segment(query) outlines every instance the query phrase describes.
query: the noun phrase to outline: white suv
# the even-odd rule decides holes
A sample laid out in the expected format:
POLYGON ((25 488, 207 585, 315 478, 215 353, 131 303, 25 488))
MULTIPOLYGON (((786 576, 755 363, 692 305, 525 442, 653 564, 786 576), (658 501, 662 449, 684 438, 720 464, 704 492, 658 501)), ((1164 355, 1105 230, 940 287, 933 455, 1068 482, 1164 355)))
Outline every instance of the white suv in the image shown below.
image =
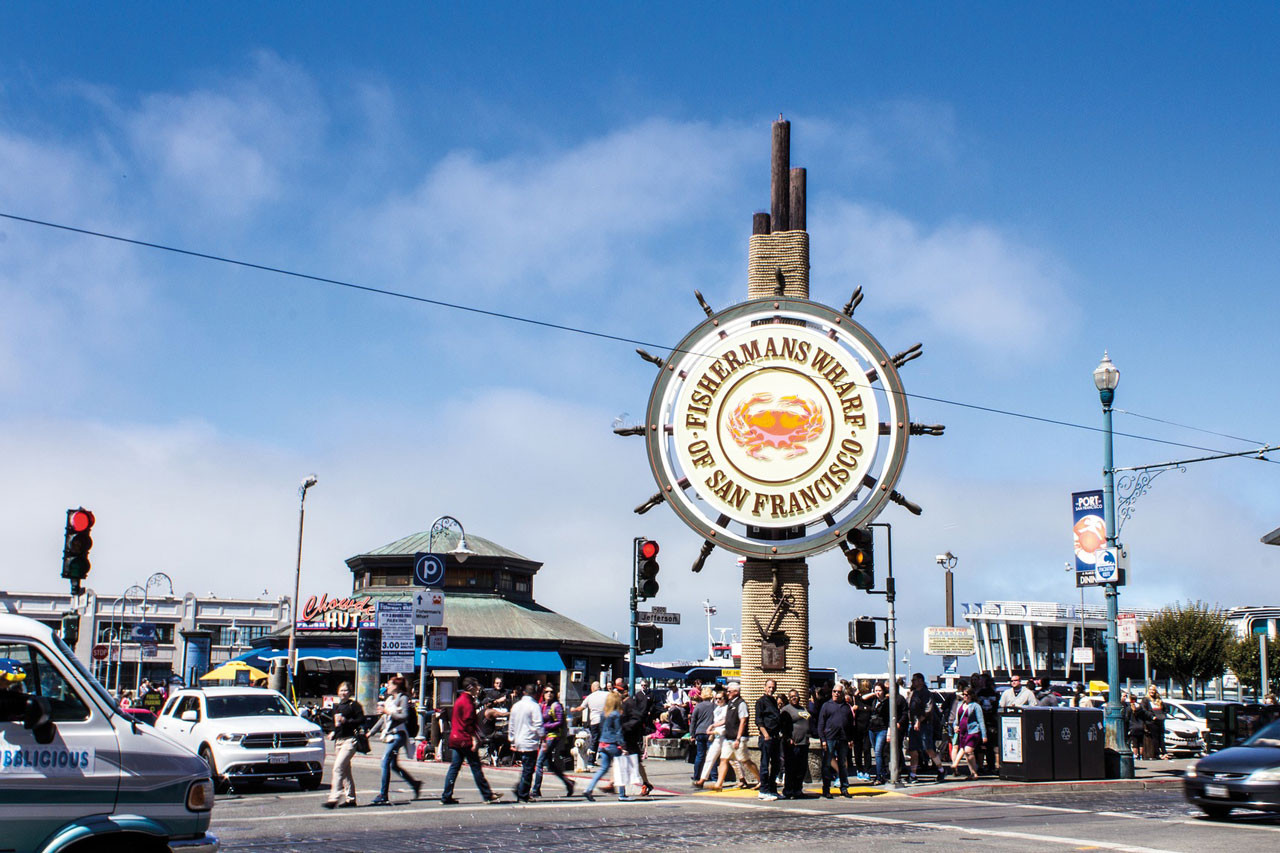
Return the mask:
POLYGON ((278 692, 260 688, 222 687, 178 690, 170 696, 155 724, 156 728, 198 754, 209 766, 217 793, 224 793, 231 787, 250 787, 274 778, 295 778, 305 791, 320 788, 325 757, 324 735, 320 727, 300 717, 294 707, 278 692))

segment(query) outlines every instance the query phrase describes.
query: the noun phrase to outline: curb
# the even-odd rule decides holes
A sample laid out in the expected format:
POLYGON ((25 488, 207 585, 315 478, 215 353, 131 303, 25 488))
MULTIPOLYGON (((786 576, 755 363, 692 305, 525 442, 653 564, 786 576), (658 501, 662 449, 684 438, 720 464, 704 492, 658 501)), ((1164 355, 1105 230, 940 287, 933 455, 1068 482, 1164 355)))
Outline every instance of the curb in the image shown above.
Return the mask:
POLYGON ((961 792, 976 794, 980 793, 985 794, 1007 792, 1043 791, 1047 793, 1096 790, 1100 788, 1115 791, 1156 790, 1182 785, 1183 777, 1168 777, 1164 778, 1067 781, 1061 782, 1017 782, 978 784, 935 788, 931 790, 908 794, 913 797, 926 797, 961 792))

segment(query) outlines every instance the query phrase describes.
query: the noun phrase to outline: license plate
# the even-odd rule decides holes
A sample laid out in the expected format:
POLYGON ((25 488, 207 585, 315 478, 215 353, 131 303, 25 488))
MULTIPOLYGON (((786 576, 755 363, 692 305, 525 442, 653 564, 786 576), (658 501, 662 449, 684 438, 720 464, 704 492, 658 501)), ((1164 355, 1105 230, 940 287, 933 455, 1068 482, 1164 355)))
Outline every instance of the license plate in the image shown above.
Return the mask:
POLYGON ((1230 794, 1229 790, 1226 786, 1209 784, 1205 786, 1205 794, 1208 797, 1223 798, 1229 798, 1230 794))
POLYGON ((268 753, 268 762, 272 764, 284 764, 290 762, 290 757, 288 753, 268 753))

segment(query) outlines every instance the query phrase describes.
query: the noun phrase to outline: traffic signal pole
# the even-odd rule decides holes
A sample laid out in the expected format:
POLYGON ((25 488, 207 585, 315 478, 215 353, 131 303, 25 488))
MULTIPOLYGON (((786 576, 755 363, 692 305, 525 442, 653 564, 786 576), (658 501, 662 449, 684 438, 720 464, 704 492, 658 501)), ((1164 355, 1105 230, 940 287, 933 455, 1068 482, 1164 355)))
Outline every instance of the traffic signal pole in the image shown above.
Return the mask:
POLYGON ((896 626, 896 588, 892 568, 892 529, 890 523, 872 523, 867 527, 882 527, 886 529, 888 555, 885 588, 883 593, 886 597, 887 607, 887 634, 889 682, 888 698, 889 696, 890 774, 891 782, 896 787, 901 787, 901 741, 897 711, 899 696, 897 683, 896 626))
POLYGON ((630 694, 634 694, 636 678, 636 660, 638 652, 638 583, 639 547, 644 537, 635 537, 633 541, 633 577, 630 592, 630 643, 628 689, 630 694))

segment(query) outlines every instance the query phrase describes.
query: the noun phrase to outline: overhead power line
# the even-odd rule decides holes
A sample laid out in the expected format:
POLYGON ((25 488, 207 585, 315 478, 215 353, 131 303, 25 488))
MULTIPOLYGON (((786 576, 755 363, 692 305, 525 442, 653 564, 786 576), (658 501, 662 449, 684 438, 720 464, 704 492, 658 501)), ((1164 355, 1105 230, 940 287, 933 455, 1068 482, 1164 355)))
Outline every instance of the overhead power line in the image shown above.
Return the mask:
MULTIPOLYGON (((675 351, 673 346, 497 311, 302 272, 164 244, 4 212, 0 212, 0 218, 67 232, 194 258, 246 268, 307 281, 416 302, 459 311, 618 342, 675 351)), ((921 394, 903 392, 906 397, 998 415, 1093 432, 1103 432, 1100 427, 921 394)), ((1228 453, 1222 450, 1131 433, 1113 432, 1114 435, 1155 443, 1214 453, 1228 453)), ((1262 461, 1274 462, 1264 457, 1257 457, 1262 461)), ((1220 433, 1213 433, 1230 438, 1237 438, 1220 433)))

